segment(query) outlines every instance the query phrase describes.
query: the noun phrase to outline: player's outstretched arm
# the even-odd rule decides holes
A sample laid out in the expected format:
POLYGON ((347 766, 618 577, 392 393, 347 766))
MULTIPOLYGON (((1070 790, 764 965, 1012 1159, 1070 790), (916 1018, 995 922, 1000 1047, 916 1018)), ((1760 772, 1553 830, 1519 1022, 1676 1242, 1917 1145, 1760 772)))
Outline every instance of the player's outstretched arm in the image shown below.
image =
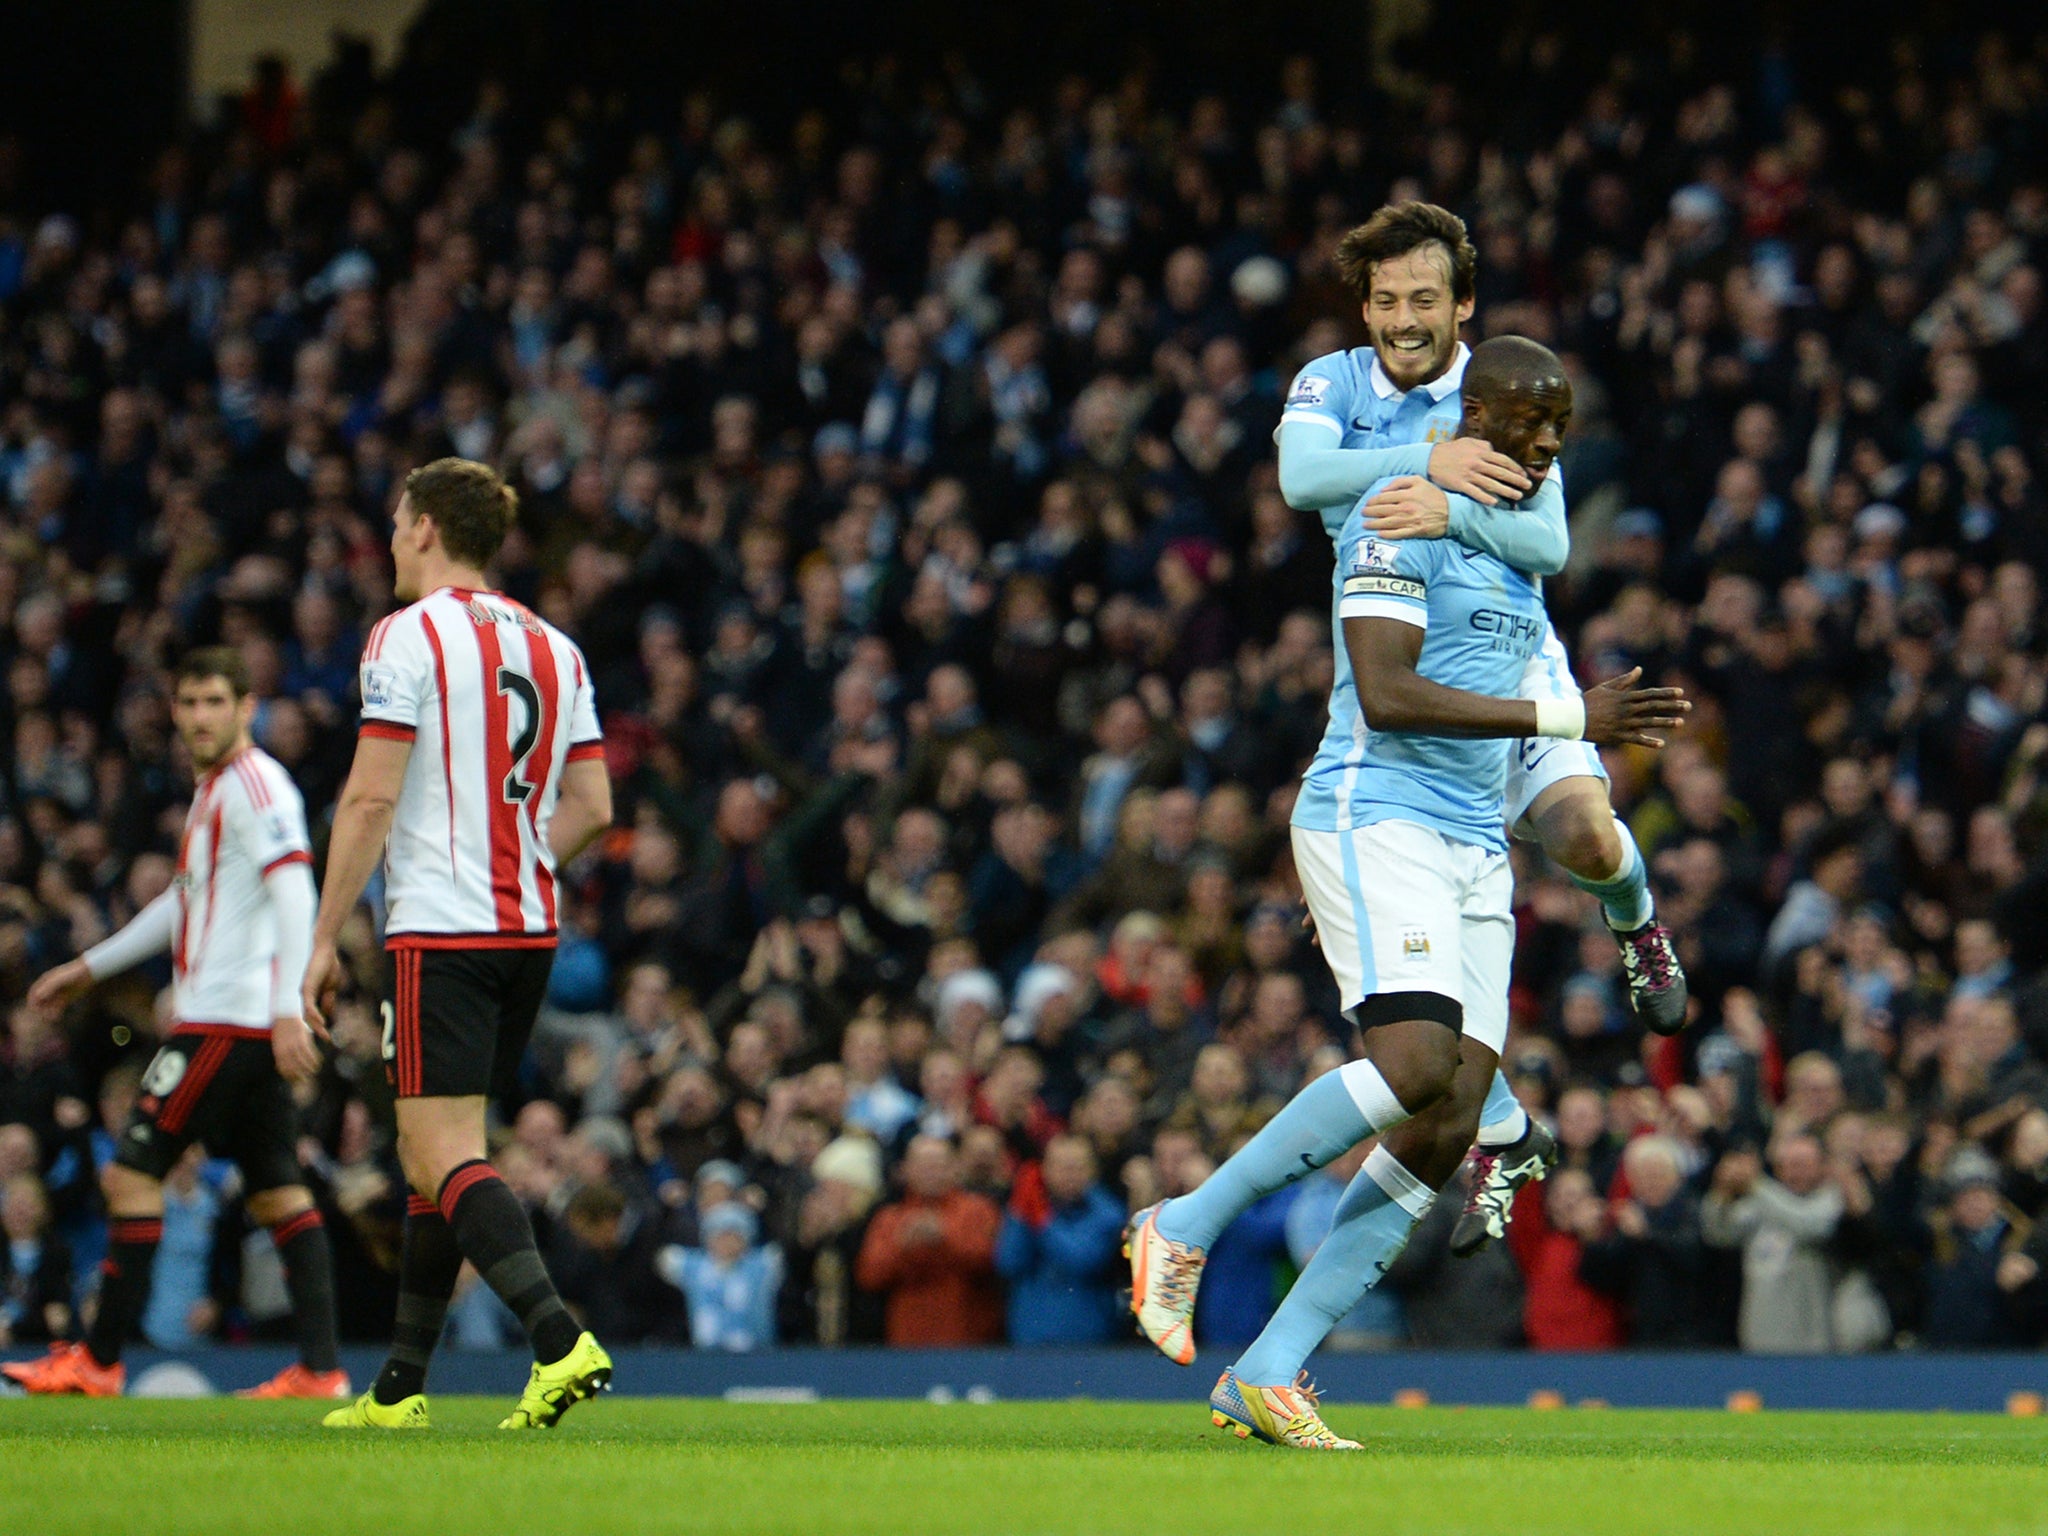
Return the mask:
POLYGON ((1319 420, 1283 422, 1279 432, 1278 480, 1283 498, 1294 509, 1322 513, 1326 531, 1334 540, 1354 504, 1375 483, 1390 476, 1426 474, 1431 446, 1427 443, 1380 449, 1344 449, 1336 446, 1340 430, 1332 423, 1319 420))
POLYGON ((359 738, 350 774, 337 805, 330 834, 326 874, 301 996, 303 1015, 315 1032, 327 1038, 325 1010, 341 980, 337 940, 382 856, 412 750, 412 741, 365 735, 359 738))
POLYGON ((95 982, 120 973, 171 947, 176 925, 176 892, 169 888, 143 907, 126 925, 81 956, 45 972, 31 987, 26 1000, 37 1008, 58 1007, 95 982))
POLYGON ((1636 689, 1640 668, 1588 691, 1584 703, 1574 710, 1569 702, 1504 699, 1446 687, 1424 678, 1416 671, 1425 632, 1421 626, 1390 618, 1347 617, 1342 625, 1360 707, 1369 726, 1376 730, 1464 738, 1510 738, 1548 736, 1590 740, 1600 745, 1629 743, 1661 747, 1663 739, 1653 733, 1678 727, 1691 707, 1679 689, 1636 689))
POLYGON ((1364 532, 1376 537, 1393 540, 1449 537, 1463 546, 1492 554, 1516 570, 1535 576, 1552 576, 1563 569, 1569 555, 1569 535, 1563 491, 1554 473, 1519 507, 1504 510, 1483 505, 1467 496, 1446 492, 1441 486, 1419 476, 1400 476, 1379 490, 1362 509, 1364 532))
POLYGON ((565 767, 561 788, 548 830, 548 842, 556 869, 566 866, 612 824, 613 808, 608 770, 602 758, 588 758, 569 762, 565 767))

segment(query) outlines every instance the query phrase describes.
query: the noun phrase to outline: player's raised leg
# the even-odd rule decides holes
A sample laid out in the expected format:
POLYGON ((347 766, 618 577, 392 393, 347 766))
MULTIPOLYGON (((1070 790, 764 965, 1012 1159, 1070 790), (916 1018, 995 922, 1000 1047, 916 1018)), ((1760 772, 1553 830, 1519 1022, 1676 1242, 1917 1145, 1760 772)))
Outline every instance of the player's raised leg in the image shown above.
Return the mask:
POLYGON ((1545 785, 1531 802, 1525 821, 1574 883, 1600 900, 1604 919, 1620 950, 1631 1006, 1647 1028, 1661 1035, 1677 1034, 1686 1024, 1688 989, 1669 931, 1656 921, 1646 865, 1629 829, 1612 812, 1604 778, 1575 773, 1545 785))
MULTIPOLYGON (((1620 950, 1632 1008, 1648 1029, 1665 1036, 1679 1032, 1686 1023, 1688 995, 1685 978, 1668 931, 1656 922, 1646 864, 1628 828, 1612 813, 1607 776, 1597 750, 1585 741, 1531 739, 1521 743, 1510 759, 1506 799, 1507 824, 1519 835, 1536 839, 1575 884, 1595 897, 1620 950)), ((1583 700, 1555 627, 1547 629, 1541 650, 1524 667, 1520 695, 1537 701, 1583 700)))

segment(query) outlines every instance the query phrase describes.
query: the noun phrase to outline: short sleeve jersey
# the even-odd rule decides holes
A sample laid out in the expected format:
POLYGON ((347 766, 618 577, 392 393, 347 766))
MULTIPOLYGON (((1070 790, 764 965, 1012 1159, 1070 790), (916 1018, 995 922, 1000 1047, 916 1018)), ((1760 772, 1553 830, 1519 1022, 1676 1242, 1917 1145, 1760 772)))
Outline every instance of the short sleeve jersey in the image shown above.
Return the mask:
POLYGON ((568 762, 603 755, 602 738, 587 663, 571 640, 518 603, 498 593, 445 587, 385 619, 371 632, 360 669, 362 735, 414 742, 386 850, 387 942, 393 947, 544 947, 556 941, 556 888, 548 832, 568 762))
POLYGON ((1336 668, 1326 732, 1297 800, 1293 824, 1313 830, 1342 831, 1387 820, 1408 820, 1431 826, 1453 840, 1500 850, 1506 847, 1502 821, 1509 743, 1506 739, 1470 740, 1372 729, 1360 706, 1342 627, 1347 618, 1393 619, 1425 630, 1417 668, 1421 676, 1447 687, 1502 698, 1516 696, 1525 664, 1542 646, 1548 622, 1537 584, 1494 557, 1447 540, 1388 541, 1368 535, 1356 507, 1340 530, 1332 601, 1336 668))

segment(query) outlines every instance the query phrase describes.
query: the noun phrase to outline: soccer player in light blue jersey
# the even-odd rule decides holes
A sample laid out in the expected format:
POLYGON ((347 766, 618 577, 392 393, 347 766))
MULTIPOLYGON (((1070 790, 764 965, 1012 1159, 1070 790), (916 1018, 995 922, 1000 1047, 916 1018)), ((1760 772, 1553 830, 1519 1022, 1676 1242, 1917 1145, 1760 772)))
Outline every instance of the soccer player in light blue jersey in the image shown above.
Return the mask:
MULTIPOLYGON (((1476 255, 1458 216, 1433 204, 1409 202, 1383 208, 1339 244, 1338 269, 1360 293, 1371 346, 1318 357, 1296 375, 1278 432, 1280 485, 1291 506, 1317 510, 1332 538, 1368 486, 1380 487, 1367 506, 1366 529, 1383 540, 1447 537, 1539 578, 1562 570, 1569 548, 1561 469, 1535 480, 1480 438, 1459 437, 1459 384, 1469 356, 1457 330, 1473 313, 1476 255)), ((1520 743, 1510 761, 1505 813, 1510 829, 1539 841, 1576 884, 1596 896, 1619 947, 1632 1007, 1647 1027, 1663 1035, 1678 1032, 1687 1017, 1686 981, 1668 930, 1656 922, 1644 859, 1609 804, 1607 777, 1596 750, 1586 742, 1533 739, 1520 743)), ((1452 1251, 1464 1255, 1504 1233, 1514 1194, 1555 1160, 1555 1146, 1540 1126, 1533 1132, 1504 1077, 1495 1082, 1478 1140, 1470 1198, 1452 1237, 1452 1251)), ((1567 700, 1578 693, 1566 654, 1553 628, 1515 690, 1525 699, 1567 700)))
MULTIPOLYGON (((1356 1448, 1328 1429, 1300 1372, 1308 1354, 1386 1268, 1470 1148, 1505 1037, 1514 920, 1503 816, 1512 740, 1534 737, 1657 746, 1688 708, 1676 689, 1634 689, 1635 673, 1567 698, 1521 699, 1514 691, 1549 632, 1538 583, 1493 555, 1446 540, 1386 541, 1368 531, 1363 501, 1341 528, 1333 600, 1338 654, 1328 728, 1292 817, 1296 867, 1346 1014, 1361 1027, 1366 1056, 1313 1081, 1195 1192, 1140 1212, 1131 1231, 1133 1306, 1141 1328, 1173 1359, 1190 1363, 1193 1300, 1209 1245, 1252 1201, 1323 1166, 1370 1135, 1380 1139, 1339 1204, 1334 1228, 1258 1339, 1221 1378, 1210 1400, 1215 1423, 1273 1443, 1312 1449, 1356 1448)), ((1539 483, 1550 468, 1571 413, 1571 387, 1555 355, 1523 338, 1495 338, 1475 351, 1461 381, 1462 434, 1485 439, 1539 483)))

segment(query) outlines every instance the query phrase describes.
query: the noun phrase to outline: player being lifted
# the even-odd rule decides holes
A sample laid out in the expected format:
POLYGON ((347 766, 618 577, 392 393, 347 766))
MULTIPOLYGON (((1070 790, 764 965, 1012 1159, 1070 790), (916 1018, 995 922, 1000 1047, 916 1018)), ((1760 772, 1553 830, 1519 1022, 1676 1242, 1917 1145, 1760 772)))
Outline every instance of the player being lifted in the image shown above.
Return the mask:
POLYGON ((122 1348, 144 1312, 164 1213, 163 1179, 193 1141, 239 1163, 249 1217, 268 1228, 283 1263, 299 1332, 301 1360, 244 1397, 348 1397, 351 1384, 337 1365, 334 1291, 327 1234, 300 1172, 291 1081, 315 1075, 321 1057, 301 1014, 299 993, 310 947, 314 894, 303 801, 284 767, 251 743, 252 698, 241 657, 226 647, 190 652, 176 670, 173 717, 197 778, 171 886, 105 942, 40 977, 28 994, 31 1006, 48 1007, 168 949, 173 957, 175 1024, 142 1078, 140 1097, 101 1180, 111 1230, 97 1310, 84 1343, 59 1343, 45 1359, 0 1368, 30 1392, 118 1396, 123 1386, 122 1348))
MULTIPOLYGON (((1219 1380, 1210 1402, 1215 1422, 1274 1443, 1319 1450, 1356 1448, 1327 1429, 1301 1368, 1309 1353, 1385 1269, 1471 1146, 1505 1038, 1514 926, 1503 814, 1513 738, 1662 745, 1653 732, 1679 725, 1688 707, 1675 689, 1636 690, 1634 672, 1581 694, 1531 701, 1513 695, 1527 664, 1546 644, 1547 624, 1538 584, 1494 556, 1440 539, 1390 543, 1366 532, 1363 503, 1341 526, 1335 586, 1337 665, 1327 730, 1295 806, 1292 834, 1297 870, 1345 1011, 1363 1031, 1366 1056, 1314 1080, 1196 1191, 1141 1212, 1131 1234, 1134 1309, 1147 1336, 1182 1364, 1193 1360, 1192 1307, 1208 1246, 1254 1200, 1325 1165, 1368 1136, 1380 1139, 1340 1201, 1333 1228, 1257 1340, 1219 1380)), ((1552 464, 1571 414, 1572 389, 1555 355, 1523 338, 1495 338, 1473 353, 1461 385, 1462 436, 1485 441, 1540 483, 1552 464)))
MULTIPOLYGON (((1321 356, 1304 367, 1293 382, 1278 432, 1280 486, 1290 506, 1319 512, 1333 540, 1362 493, 1380 485, 1365 511, 1364 531, 1384 540, 1446 537, 1538 578, 1562 570, 1569 547, 1560 469, 1535 478, 1480 437, 1460 436, 1459 386, 1470 354, 1457 335, 1474 310, 1476 254, 1459 217, 1433 204, 1408 202, 1382 208, 1339 243, 1337 266, 1362 299, 1370 347, 1321 356), (1520 501, 1506 516, 1488 509, 1520 501)), ((1620 950, 1632 1007, 1648 1029, 1676 1034, 1687 1020, 1687 987, 1670 935, 1656 920, 1644 862, 1628 829, 1611 811, 1606 772, 1592 743, 1580 740, 1532 739, 1521 742, 1509 758, 1506 823, 1517 835, 1535 838, 1576 884, 1596 897, 1620 950)), ((1451 1240, 1462 1255, 1503 1234, 1515 1192, 1555 1161, 1550 1133, 1529 1121, 1503 1077, 1495 1081, 1480 1130, 1471 1195, 1451 1240)), ((1565 650, 1546 618, 1543 646, 1529 658, 1516 693, 1529 700, 1568 701, 1579 696, 1565 650)))
POLYGON ((372 630, 361 665, 362 722, 354 764, 338 804, 304 996, 306 1016, 319 1028, 343 974, 336 941, 382 854, 393 989, 385 1014, 384 1056, 397 1096, 398 1154, 410 1186, 393 1346, 371 1390, 324 1420, 329 1427, 425 1428, 424 1376, 464 1257, 525 1326, 536 1356, 527 1389, 501 1428, 552 1427, 567 1409, 610 1384, 611 1359, 565 1308, 542 1263, 525 1209, 486 1159, 486 1099, 511 1085, 543 999, 556 945, 556 873, 611 822, 611 799, 588 668, 573 642, 519 604, 486 588, 485 574, 515 516, 516 497, 488 466, 451 457, 411 472, 394 516, 395 593, 411 602, 372 630))

